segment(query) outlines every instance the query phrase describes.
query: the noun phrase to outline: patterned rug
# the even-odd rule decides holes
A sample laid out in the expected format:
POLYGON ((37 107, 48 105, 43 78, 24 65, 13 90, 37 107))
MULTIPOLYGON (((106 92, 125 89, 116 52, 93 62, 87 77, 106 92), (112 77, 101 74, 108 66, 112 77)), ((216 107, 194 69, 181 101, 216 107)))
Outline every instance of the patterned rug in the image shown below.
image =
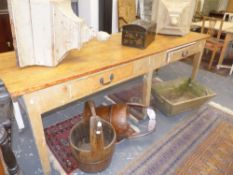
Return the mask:
POLYGON ((72 118, 56 124, 44 129, 46 140, 47 144, 51 151, 54 155, 59 163, 67 174, 71 173, 74 170, 78 168, 78 165, 71 151, 71 150, 68 139, 70 130, 80 119, 81 115, 79 115, 72 117, 72 118))
POLYGON ((196 115, 187 119, 168 134, 160 141, 153 144, 150 149, 139 155, 137 159, 132 162, 119 174, 129 175, 169 175, 173 174, 186 175, 228 175, 233 174, 233 116, 211 106, 207 105, 196 115))

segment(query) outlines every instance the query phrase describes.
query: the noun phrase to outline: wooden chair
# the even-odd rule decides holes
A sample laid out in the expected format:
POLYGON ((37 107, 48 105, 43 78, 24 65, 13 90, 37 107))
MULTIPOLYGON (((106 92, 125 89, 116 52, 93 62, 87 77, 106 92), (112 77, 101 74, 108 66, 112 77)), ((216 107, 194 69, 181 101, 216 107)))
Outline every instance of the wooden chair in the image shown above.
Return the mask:
POLYGON ((210 35, 211 37, 211 38, 207 40, 205 47, 208 50, 212 51, 212 53, 208 67, 208 69, 211 69, 214 59, 216 55, 217 51, 221 50, 223 46, 223 42, 220 38, 222 33, 223 21, 224 23, 223 19, 216 18, 210 17, 203 17, 202 27, 201 29, 201 33, 205 33, 210 35))
POLYGON ((136 8, 136 4, 135 0, 118 0, 118 23, 119 31, 121 31, 123 25, 127 24, 136 20, 137 18, 136 8))

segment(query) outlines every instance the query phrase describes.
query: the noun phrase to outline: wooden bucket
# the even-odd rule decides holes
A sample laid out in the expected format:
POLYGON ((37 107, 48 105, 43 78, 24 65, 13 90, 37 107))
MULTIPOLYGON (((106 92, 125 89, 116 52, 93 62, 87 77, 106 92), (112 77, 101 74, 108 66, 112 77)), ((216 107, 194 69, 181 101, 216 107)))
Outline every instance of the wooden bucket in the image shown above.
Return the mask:
POLYGON ((102 171, 107 168, 111 161, 112 156, 114 151, 116 139, 116 135, 115 131, 113 127, 110 123, 105 121, 99 117, 95 116, 90 118, 90 123, 88 123, 83 120, 77 123, 71 130, 69 139, 73 154, 75 155, 80 170, 90 173, 94 173, 102 171))

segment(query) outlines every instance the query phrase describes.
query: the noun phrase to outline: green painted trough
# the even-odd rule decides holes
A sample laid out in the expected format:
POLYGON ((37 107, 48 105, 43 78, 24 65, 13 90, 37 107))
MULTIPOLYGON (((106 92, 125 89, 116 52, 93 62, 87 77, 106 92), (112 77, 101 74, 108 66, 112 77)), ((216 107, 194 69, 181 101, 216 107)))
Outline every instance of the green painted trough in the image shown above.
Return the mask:
POLYGON ((216 95, 213 91, 197 82, 192 80, 189 78, 181 78, 183 79, 179 79, 157 83, 152 86, 152 94, 154 99, 155 107, 157 108, 163 113, 168 116, 173 116, 186 111, 199 107, 216 95))

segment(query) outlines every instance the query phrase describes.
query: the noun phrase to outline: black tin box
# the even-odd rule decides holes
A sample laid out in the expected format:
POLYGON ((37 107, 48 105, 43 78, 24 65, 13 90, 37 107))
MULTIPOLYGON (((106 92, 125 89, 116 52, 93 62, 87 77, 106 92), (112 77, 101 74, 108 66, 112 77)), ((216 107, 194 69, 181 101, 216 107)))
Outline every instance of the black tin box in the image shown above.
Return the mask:
POLYGON ((128 24, 123 26, 122 37, 122 45, 139 48, 145 48, 155 39, 156 31, 156 23, 153 23, 141 20, 137 20, 130 24, 128 24))

